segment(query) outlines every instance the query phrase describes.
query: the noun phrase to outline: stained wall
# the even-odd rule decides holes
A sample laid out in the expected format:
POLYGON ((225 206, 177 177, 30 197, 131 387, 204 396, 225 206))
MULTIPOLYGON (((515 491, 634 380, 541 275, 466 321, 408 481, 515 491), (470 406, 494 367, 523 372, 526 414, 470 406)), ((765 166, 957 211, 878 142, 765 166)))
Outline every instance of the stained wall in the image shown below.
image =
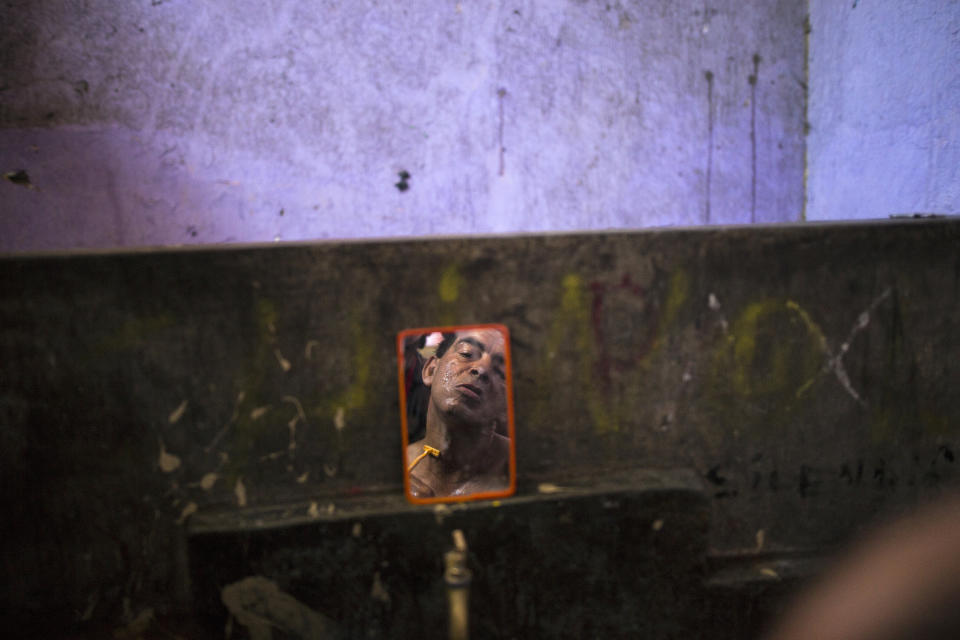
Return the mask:
POLYGON ((86 3, 5 2, 0 39, 0 166, 5 174, 24 171, 31 186, 0 181, 0 251, 555 230, 582 230, 715 223, 796 221, 803 211, 804 1, 750 3, 725 0, 714 2, 495 1, 430 3, 247 1, 204 2, 94 0, 86 3))
MULTIPOLYGON (((956 220, 877 224, 813 225, 344 243, 11 257, 0 259, 0 507, 5 541, 3 599, 15 620, 73 625, 129 623, 140 610, 170 611, 177 602, 190 609, 190 570, 220 563, 215 544, 199 555, 187 552, 190 540, 203 533, 231 531, 241 552, 250 533, 340 522, 342 536, 370 515, 416 515, 445 534, 445 512, 404 504, 395 334, 406 327, 499 321, 511 331, 517 432, 518 494, 502 504, 517 509, 558 498, 557 488, 578 484, 596 488, 637 470, 684 470, 702 486, 705 548, 727 555, 827 553, 870 523, 957 489, 960 480, 958 415, 960 261, 956 220)), ((612 502, 626 544, 661 518, 664 543, 680 536, 669 500, 640 525, 612 502)), ((568 533, 538 545, 568 551, 558 565, 589 555, 575 527, 593 530, 589 520, 568 520, 568 533)), ((369 594, 373 575, 345 565, 343 581, 369 594)), ((255 570, 239 551, 231 574, 218 575, 220 587, 255 570)), ((669 566, 690 552, 667 546, 658 557, 669 566)), ((497 523, 497 505, 488 505, 484 522, 497 523)), ((603 580, 586 566, 583 579, 603 580)))

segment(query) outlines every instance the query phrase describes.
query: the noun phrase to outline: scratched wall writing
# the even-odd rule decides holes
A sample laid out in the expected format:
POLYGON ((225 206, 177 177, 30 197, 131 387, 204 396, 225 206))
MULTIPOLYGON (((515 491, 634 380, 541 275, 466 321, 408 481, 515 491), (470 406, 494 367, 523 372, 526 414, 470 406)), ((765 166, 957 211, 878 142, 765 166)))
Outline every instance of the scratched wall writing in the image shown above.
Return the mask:
POLYGON ((725 468, 719 465, 709 468, 704 475, 713 489, 713 496, 720 499, 737 497, 741 492, 767 493, 794 492, 801 498, 816 498, 846 487, 884 492, 920 488, 937 490, 944 486, 953 474, 953 466, 957 459, 951 444, 929 445, 911 454, 908 459, 889 463, 884 457, 860 457, 829 465, 814 461, 780 469, 761 453, 753 454, 742 468, 725 468))

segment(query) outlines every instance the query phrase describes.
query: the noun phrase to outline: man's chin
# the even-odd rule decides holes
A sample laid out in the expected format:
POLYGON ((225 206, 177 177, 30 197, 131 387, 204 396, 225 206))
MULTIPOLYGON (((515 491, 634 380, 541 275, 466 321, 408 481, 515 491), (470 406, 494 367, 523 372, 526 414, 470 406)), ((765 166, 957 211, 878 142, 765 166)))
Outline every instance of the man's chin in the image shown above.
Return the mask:
POLYGON ((462 428, 469 429, 480 429, 487 422, 489 422, 483 414, 467 403, 463 402, 459 402, 450 404, 445 412, 448 424, 462 428))

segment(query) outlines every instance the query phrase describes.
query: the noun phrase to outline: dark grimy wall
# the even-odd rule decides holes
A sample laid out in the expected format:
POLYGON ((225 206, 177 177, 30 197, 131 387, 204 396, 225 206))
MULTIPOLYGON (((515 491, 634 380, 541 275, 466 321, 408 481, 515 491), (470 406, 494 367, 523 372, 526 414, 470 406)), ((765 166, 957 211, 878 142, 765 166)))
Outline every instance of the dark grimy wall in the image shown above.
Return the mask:
POLYGON ((960 225, 953 220, 858 225, 799 226, 508 237, 477 237, 395 242, 6 257, 0 260, 0 462, 7 603, 24 616, 54 611, 75 621, 188 597, 187 532, 206 523, 235 530, 310 521, 376 495, 399 495, 402 490, 395 337, 404 328, 452 323, 501 322, 513 332, 519 496, 641 469, 689 468, 699 475, 711 501, 710 545, 714 550, 828 548, 880 515, 912 506, 957 484, 960 324, 960 225))

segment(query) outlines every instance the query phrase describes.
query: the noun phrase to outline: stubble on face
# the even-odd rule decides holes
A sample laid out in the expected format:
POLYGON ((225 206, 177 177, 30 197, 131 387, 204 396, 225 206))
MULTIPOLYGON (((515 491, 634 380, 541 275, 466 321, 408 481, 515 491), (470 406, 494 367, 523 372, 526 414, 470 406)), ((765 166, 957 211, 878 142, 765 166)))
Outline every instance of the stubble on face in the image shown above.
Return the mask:
POLYGON ((484 427, 506 420, 505 343, 502 333, 496 330, 473 330, 459 333, 453 345, 437 361, 431 384, 431 401, 435 402, 437 410, 456 421, 473 426, 484 427))

